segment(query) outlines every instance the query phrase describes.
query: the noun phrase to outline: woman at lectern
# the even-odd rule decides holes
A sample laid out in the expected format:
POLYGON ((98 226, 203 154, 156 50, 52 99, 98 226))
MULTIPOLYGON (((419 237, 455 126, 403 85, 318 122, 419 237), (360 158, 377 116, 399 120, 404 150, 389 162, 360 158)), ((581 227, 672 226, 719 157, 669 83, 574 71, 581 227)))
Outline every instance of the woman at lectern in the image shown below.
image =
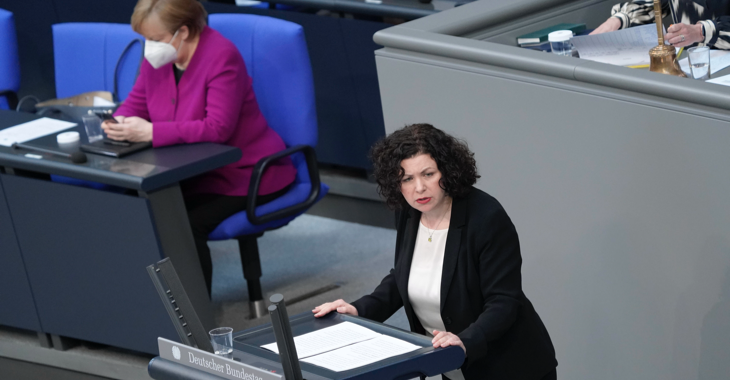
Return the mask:
MULTIPOLYGON (((253 167, 258 160, 285 148, 283 140, 267 123, 260 111, 242 56, 233 43, 206 25, 207 13, 198 0, 138 0, 131 20, 132 28, 145 37, 144 61, 141 66, 139 76, 127 98, 114 114, 118 124, 104 122, 103 127, 109 139, 133 141, 151 141, 154 147, 201 142, 211 142, 239 147, 243 157, 237 162, 204 174, 182 184, 182 189, 195 242, 207 287, 210 293, 212 277, 212 262, 207 244, 207 235, 229 216, 246 209, 246 198, 253 167)), ((265 172, 261 182, 260 199, 264 203, 275 198, 293 182, 296 172, 289 159, 278 162, 265 172)))
POLYGON ((376 143, 371 152, 378 189, 390 207, 396 210, 397 235, 394 267, 373 292, 350 304, 342 300, 323 304, 314 309, 315 316, 320 317, 332 311, 355 315, 383 322, 403 306, 412 331, 430 336, 434 347, 459 346, 465 351, 466 360, 460 369, 444 374, 444 379, 515 379, 528 380, 555 379, 557 362, 550 337, 540 318, 521 289, 521 256, 517 232, 508 215, 497 200, 473 186, 478 178, 476 162, 466 144, 428 124, 414 124, 399 130, 376 143))
MULTIPOLYGON (((661 0, 662 10, 662 19, 670 13, 674 24, 668 27, 664 40, 676 47, 684 47, 698 43, 726 50, 730 48, 730 0, 703 0, 699 1, 681 0, 661 0)), ((633 0, 629 2, 614 5, 611 12, 611 17, 590 34, 597 34, 614 31, 634 26, 654 23, 654 15, 653 0, 633 0)))

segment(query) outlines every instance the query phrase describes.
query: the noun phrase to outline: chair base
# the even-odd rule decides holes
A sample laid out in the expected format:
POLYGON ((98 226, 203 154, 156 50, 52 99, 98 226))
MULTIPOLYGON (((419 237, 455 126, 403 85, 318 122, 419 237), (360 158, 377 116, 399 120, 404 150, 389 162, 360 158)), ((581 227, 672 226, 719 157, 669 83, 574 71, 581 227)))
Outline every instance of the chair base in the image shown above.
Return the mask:
POLYGON ((268 315, 267 306, 263 298, 263 294, 260 282, 261 272, 260 260, 257 242, 257 238, 263 235, 263 233, 260 234, 238 237, 239 248, 243 269, 243 274, 248 286, 250 318, 255 319, 268 315))
POLYGON ((261 318, 268 315, 268 310, 266 304, 264 300, 258 300, 249 302, 249 306, 250 316, 251 319, 256 319, 261 318))

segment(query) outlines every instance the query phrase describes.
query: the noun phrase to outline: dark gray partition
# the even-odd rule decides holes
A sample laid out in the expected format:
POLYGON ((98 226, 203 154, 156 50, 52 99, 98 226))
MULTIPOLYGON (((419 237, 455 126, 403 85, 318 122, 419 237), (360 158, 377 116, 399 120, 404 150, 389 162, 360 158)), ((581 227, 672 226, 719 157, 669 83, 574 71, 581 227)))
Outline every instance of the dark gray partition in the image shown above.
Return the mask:
POLYGON ((22 250, 44 332, 147 352, 156 352, 157 335, 176 340, 177 335, 144 267, 165 257, 157 242, 152 216, 148 209, 148 201, 137 197, 99 191, 16 176, 0 175, 0 180, 5 189, 19 244, 22 250))
POLYGON ((11 216, 6 201, 5 192, 0 181, 0 263, 0 306, 0 325, 4 325, 36 331, 42 331, 36 309, 22 256, 19 249, 11 216))
POLYGON ((468 142, 475 154, 482 177, 476 186, 499 198, 519 230, 523 253, 523 286, 548 328, 556 348, 561 379, 698 379, 727 377, 730 352, 730 151, 730 90, 726 87, 514 47, 516 35, 561 22, 584 22, 593 29, 608 16, 613 1, 503 1, 481 1, 381 31, 373 38, 385 48, 375 52, 387 133, 413 122, 429 122, 468 142))

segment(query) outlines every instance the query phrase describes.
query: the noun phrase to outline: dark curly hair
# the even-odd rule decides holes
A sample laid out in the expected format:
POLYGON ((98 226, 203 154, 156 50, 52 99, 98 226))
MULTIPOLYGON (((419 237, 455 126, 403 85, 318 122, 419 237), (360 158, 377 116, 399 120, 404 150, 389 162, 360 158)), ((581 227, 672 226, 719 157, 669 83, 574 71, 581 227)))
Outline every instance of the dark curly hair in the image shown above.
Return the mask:
POLYGON ((408 125, 379 140, 372 148, 370 152, 370 157, 374 165, 374 177, 378 185, 378 191, 385 200, 389 208, 394 209, 402 208, 407 204, 401 193, 401 183, 404 173, 400 162, 422 153, 428 154, 434 159, 441 174, 440 187, 452 198, 464 197, 479 177, 477 173, 476 162, 466 143, 449 135, 429 124, 408 125))

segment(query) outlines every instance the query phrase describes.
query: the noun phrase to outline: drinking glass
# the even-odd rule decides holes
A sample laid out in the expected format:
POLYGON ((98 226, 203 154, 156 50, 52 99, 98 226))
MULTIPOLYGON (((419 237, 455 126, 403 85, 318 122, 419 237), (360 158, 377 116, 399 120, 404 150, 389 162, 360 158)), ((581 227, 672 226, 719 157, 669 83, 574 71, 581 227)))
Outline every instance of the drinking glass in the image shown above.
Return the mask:
POLYGON ((692 76, 695 80, 705 80, 710 78, 710 48, 707 46, 699 46, 688 49, 688 55, 692 76))
POLYGON ((572 56, 573 47, 570 40, 573 36, 572 31, 568 30, 560 30, 549 33, 548 38, 551 48, 552 53, 554 54, 566 56, 572 56))
POLYGON ((88 141, 91 143, 100 140, 104 137, 101 126, 101 119, 97 116, 92 114, 82 116, 82 118, 88 138, 88 141))
POLYGON ((232 333, 233 329, 229 327, 220 327, 212 330, 209 333, 214 351, 215 355, 226 356, 232 353, 233 349, 232 338, 232 333))

